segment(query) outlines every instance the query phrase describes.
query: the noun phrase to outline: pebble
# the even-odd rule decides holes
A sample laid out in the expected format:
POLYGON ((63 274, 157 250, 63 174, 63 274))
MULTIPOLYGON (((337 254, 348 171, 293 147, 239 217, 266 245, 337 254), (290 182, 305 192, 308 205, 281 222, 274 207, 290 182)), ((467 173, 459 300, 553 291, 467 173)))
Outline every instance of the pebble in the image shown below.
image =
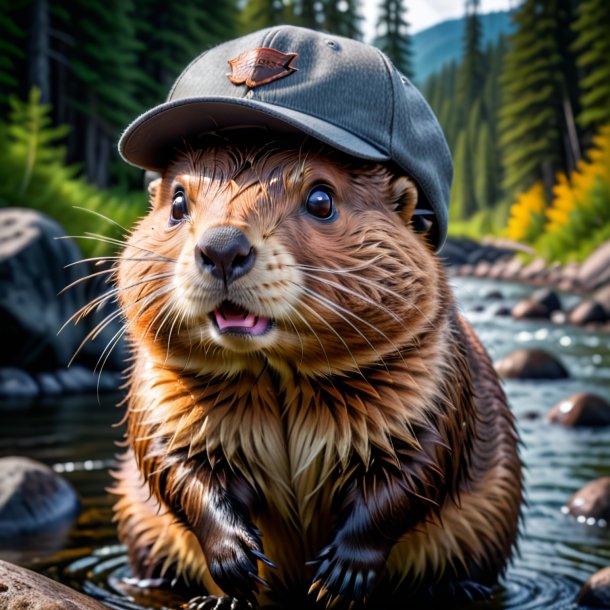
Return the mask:
POLYGON ((548 353, 543 350, 534 348, 535 349, 519 349, 510 353, 494 365, 499 376, 505 379, 518 379, 522 380, 533 379, 546 379, 551 380, 564 379, 569 377, 569 373, 560 361, 554 356, 548 353))
POLYGON ((610 404, 605 400, 599 396, 588 392, 581 392, 573 395, 557 404, 547 413, 546 418, 548 421, 570 427, 587 426, 596 427, 610 425, 610 404))
POLYGON ((569 499, 566 508, 567 513, 577 518, 579 522, 595 523, 599 524, 600 520, 606 524, 610 523, 610 477, 601 477, 590 482, 584 486, 569 499))

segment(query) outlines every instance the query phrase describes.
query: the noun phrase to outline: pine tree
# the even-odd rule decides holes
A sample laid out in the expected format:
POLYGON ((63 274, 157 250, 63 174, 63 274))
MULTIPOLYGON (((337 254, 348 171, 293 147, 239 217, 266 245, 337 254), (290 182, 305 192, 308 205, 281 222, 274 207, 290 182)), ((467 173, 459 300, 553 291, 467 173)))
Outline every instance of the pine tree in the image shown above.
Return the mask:
POLYGON ((264 28, 285 23, 289 18, 290 14, 282 0, 248 0, 245 5, 240 17, 240 28, 243 33, 249 33, 264 28))
POLYGON ((485 57, 482 50, 482 28, 479 13, 478 15, 479 0, 466 0, 465 10, 466 14, 466 19, 463 48, 463 57, 458 77, 458 108, 468 113, 471 106, 481 95, 486 74, 485 57))
POLYGON ((9 0, 0 0, 0 108, 7 106, 10 96, 19 93, 19 64, 23 62, 26 56, 24 49, 26 35, 24 29, 18 22, 16 13, 26 5, 25 0, 20 3, 9 0))
POLYGON ((577 63, 583 74, 580 83, 580 102, 582 110, 578 117, 579 124, 591 133, 595 131, 601 125, 610 123, 610 2, 606 0, 583 0, 578 7, 578 16, 573 26, 577 36, 572 48, 578 53, 577 63))
POLYGON ((361 40, 363 36, 362 31, 362 26, 363 18, 361 14, 361 0, 325 0, 323 4, 324 6, 324 20, 321 28, 331 33, 354 39, 361 40))
POLYGON ((379 9, 379 15, 376 27, 377 33, 374 44, 390 58, 398 70, 408 77, 413 78, 411 39, 408 31, 409 25, 406 19, 407 10, 403 0, 382 0, 379 9))
POLYGON ((504 186, 509 197, 527 189, 538 179, 542 179, 549 197, 556 172, 561 171, 567 172, 574 168, 579 155, 577 135, 574 128, 573 115, 577 102, 576 92, 573 84, 576 80, 574 55, 570 50, 573 35, 570 28, 573 17, 571 0, 526 0, 514 18, 519 29, 509 39, 509 48, 501 80, 503 88, 503 101, 499 124, 501 145, 503 150, 504 186))

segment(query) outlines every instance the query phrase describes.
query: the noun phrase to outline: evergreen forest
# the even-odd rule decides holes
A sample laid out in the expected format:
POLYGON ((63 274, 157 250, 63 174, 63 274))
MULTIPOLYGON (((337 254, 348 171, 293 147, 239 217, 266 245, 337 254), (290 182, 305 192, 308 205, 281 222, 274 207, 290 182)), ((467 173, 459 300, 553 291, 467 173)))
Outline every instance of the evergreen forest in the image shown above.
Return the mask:
MULTIPOLYGON (((420 87, 441 122, 454 157, 454 181, 450 214, 450 232, 477 238, 489 233, 524 244, 550 261, 581 260, 610 235, 610 3, 606 0, 522 0, 513 11, 514 31, 484 47, 479 0, 464 0, 465 25, 461 61, 446 64, 421 83, 412 62, 409 0, 367 0, 377 5, 374 43, 420 87)), ((364 37, 364 0, 225 0, 171 3, 143 0, 0 0, 0 206, 33 206, 55 217, 70 234, 103 233, 99 212, 127 228, 147 207, 142 182, 142 173, 121 161, 115 147, 121 132, 138 114, 163 101, 176 77, 195 56, 222 41, 270 25, 288 22, 359 39, 364 37)), ((93 241, 82 246, 88 254, 107 246, 93 241)))

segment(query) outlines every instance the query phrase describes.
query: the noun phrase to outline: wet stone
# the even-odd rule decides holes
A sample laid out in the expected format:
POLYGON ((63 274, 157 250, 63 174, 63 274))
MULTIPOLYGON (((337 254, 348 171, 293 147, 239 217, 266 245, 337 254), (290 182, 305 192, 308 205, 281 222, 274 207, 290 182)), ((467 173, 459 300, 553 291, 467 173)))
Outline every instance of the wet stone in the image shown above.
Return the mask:
POLYGON ((591 608, 610 608, 610 566, 597 572, 591 576, 583 586, 578 596, 577 601, 579 605, 585 606, 591 608))
POLYGON ((543 305, 551 312, 562 309, 561 302, 557 294, 552 290, 546 288, 542 288, 537 290, 532 294, 530 298, 535 302, 539 303, 543 305))
POLYGON ((25 457, 2 457, 0 461, 0 540, 26 535, 56 527, 60 524, 71 521, 77 514, 79 509, 79 500, 71 485, 47 466, 25 457))
POLYGON ((107 610, 106 606, 89 597, 52 580, 42 575, 13 564, 0 560, 0 608, 6 610, 107 610))
POLYGON ((530 299, 525 299, 518 302, 513 308, 511 313, 514 319, 549 319, 550 315, 549 309, 543 304, 530 299))
POLYGON ((610 477, 602 477, 587 484, 583 487, 570 498, 565 508, 564 512, 573 516, 580 522, 592 525, 596 524, 602 526, 606 526, 610 521, 610 477))
POLYGON ((546 419, 551 422, 573 427, 582 426, 610 426, 610 405, 606 400, 594 394, 584 392, 573 395, 554 406, 546 415, 546 419))
POLYGON ((569 374, 565 367, 557 358, 541 349, 521 349, 510 353, 494 365, 499 376, 505 379, 535 380, 540 379, 555 380, 568 378, 569 374))
POLYGON ((592 300, 588 299, 581 302, 570 311, 568 315, 568 322, 575 325, 582 325, 592 323, 604 323, 608 321, 608 316, 604 308, 598 303, 592 300))
POLYGON ((494 309, 493 314, 493 315, 501 317, 507 317, 511 316, 512 311, 509 306, 501 305, 494 309))

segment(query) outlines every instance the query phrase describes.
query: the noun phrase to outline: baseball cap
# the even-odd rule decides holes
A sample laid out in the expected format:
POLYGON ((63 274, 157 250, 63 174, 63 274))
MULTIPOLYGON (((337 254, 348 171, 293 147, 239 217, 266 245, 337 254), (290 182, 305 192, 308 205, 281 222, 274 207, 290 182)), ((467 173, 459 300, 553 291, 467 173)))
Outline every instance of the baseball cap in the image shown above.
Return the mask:
POLYGON ((156 172, 164 169, 181 143, 190 137, 227 127, 265 127, 275 131, 305 134, 357 158, 382 162, 392 162, 415 181, 420 191, 419 208, 432 210, 435 227, 432 239, 438 251, 442 246, 447 234, 449 194, 452 177, 451 157, 442 129, 426 101, 409 79, 399 72, 381 51, 370 45, 354 40, 295 26, 280 25, 255 32, 219 45, 203 53, 189 64, 175 82, 166 101, 142 114, 127 127, 119 142, 119 151, 127 163, 156 172))

